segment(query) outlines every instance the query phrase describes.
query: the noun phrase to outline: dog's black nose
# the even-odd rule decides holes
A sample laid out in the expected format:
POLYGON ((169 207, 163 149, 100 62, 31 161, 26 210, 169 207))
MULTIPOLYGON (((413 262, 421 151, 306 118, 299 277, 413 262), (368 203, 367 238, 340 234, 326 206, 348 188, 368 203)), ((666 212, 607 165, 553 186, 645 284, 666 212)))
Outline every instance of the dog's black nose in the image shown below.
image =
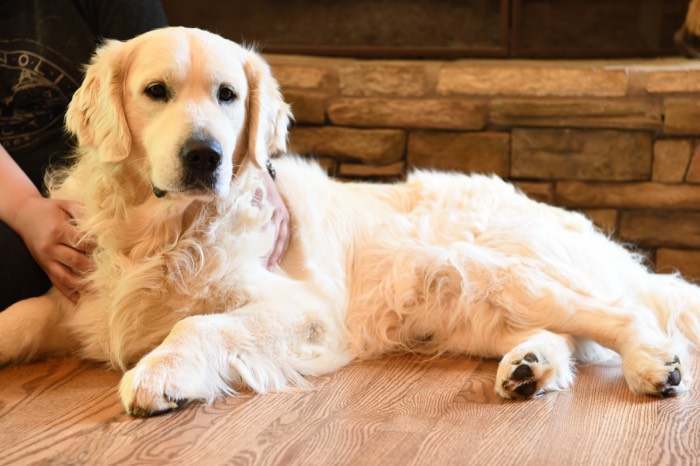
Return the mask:
POLYGON ((222 156, 222 150, 221 146, 217 141, 210 139, 190 139, 183 145, 180 156, 183 163, 186 168, 195 172, 210 173, 214 172, 221 164, 222 156))

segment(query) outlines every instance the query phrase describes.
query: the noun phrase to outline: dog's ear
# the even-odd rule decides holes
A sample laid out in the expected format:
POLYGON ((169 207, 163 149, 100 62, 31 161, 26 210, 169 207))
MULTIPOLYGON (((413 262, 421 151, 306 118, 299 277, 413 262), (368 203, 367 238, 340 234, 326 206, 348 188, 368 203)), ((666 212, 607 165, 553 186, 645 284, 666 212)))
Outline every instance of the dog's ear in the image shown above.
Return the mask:
POLYGON ((248 50, 247 60, 244 66, 249 88, 247 107, 248 113, 247 117, 248 155, 258 168, 263 168, 270 156, 287 150, 287 132, 291 117, 290 106, 284 102, 277 82, 272 76, 269 65, 256 53, 248 50))
POLYGON ((117 162, 127 157, 131 147, 131 137, 124 113, 123 104, 123 89, 126 55, 126 45, 122 42, 111 40, 105 42, 96 52, 87 68, 84 81, 71 100, 66 115, 66 129, 77 137, 80 146, 94 146, 103 162, 117 162))

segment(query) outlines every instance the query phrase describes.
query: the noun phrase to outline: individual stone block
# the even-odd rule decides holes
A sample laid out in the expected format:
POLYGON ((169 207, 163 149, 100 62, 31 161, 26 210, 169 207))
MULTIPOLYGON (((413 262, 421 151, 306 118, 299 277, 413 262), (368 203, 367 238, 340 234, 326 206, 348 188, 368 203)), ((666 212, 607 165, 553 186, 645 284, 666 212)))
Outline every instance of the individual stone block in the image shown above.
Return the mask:
POLYGON ((638 99, 563 98, 543 99, 513 98, 498 98, 491 101, 490 121, 496 125, 509 126, 542 126, 606 128, 659 129, 663 126, 661 105, 654 99, 638 99))
POLYGON ((683 139, 685 140, 657 140, 654 144, 653 155, 652 180, 662 182, 670 182, 674 183, 683 181, 690 161, 692 149, 692 141, 683 139))
POLYGON ((518 180, 512 182, 516 187, 529 197, 535 200, 546 203, 551 204, 554 202, 554 183, 546 182, 538 182, 516 181, 518 180))
POLYGON ((464 133, 433 131, 418 131, 410 134, 408 146, 408 163, 410 168, 423 168, 460 171, 465 173, 474 172, 496 174, 502 177, 508 177, 509 143, 510 139, 508 133, 496 133, 492 132, 478 133, 464 133))
POLYGON ((272 73, 283 89, 287 88, 316 89, 320 88, 328 84, 330 79, 330 72, 327 68, 313 65, 293 64, 271 63, 272 73))
MULTIPOLYGON (((315 156, 311 155, 297 154, 302 158, 316 163, 330 176, 335 176, 337 169, 338 162, 332 158, 315 156)), ((272 161, 274 165, 274 158, 272 161)))
POLYGON ((403 64, 385 64, 370 62, 368 63, 357 63, 341 67, 339 71, 339 87, 341 95, 350 96, 383 96, 416 97, 425 95, 428 88, 428 74, 425 65, 403 64))
POLYGON ((298 123, 313 123, 320 124, 325 122, 326 102, 327 97, 324 93, 312 91, 289 90, 285 90, 283 94, 285 101, 291 105, 291 109, 294 116, 294 121, 298 123))
POLYGON ((512 136, 511 176, 515 178, 597 180, 623 181, 648 179, 650 175, 651 159, 651 134, 643 132, 629 132, 609 130, 539 129, 513 129, 512 136))
POLYGON ((372 164, 389 164, 403 159, 406 145, 406 137, 404 132, 397 130, 358 129, 324 126, 326 127, 293 127, 290 133, 291 150, 302 154, 323 155, 343 159, 361 160, 372 164))
POLYGON ((647 211, 629 211, 621 213, 619 228, 619 236, 624 240, 643 246, 660 247, 700 248, 700 211, 692 211, 645 210, 647 211))
POLYGON ((352 178, 370 178, 374 177, 391 178, 398 178, 405 175, 406 164, 402 161, 387 165, 351 164, 353 163, 341 163, 338 170, 338 176, 352 178))
POLYGON ((537 66, 528 63, 518 62, 495 65, 488 65, 464 62, 444 65, 440 70, 438 75, 437 92, 442 94, 484 95, 545 96, 590 96, 607 97, 624 96, 627 91, 627 73, 621 69, 606 69, 598 67, 563 66, 543 62, 537 66))
POLYGON ((568 181, 557 182, 555 193, 555 199, 558 204, 576 208, 602 207, 636 209, 698 209, 700 205, 700 186, 685 184, 665 184, 648 182, 638 183, 588 183, 568 181))
POLYGON ((700 69, 683 69, 681 70, 653 71, 648 73, 646 90, 651 93, 699 92, 700 90, 700 69))
POLYGON ((668 134, 682 134, 695 135, 700 134, 700 99, 696 98, 666 98, 664 102, 665 109, 664 132, 668 134))
POLYGON ((664 248, 659 248, 656 253, 656 271, 660 273, 668 273, 679 272, 687 279, 692 280, 697 283, 700 282, 700 250, 684 250, 664 248))
POLYGON ((354 99, 344 98, 335 100, 329 104, 328 111, 329 118, 334 124, 351 126, 372 127, 386 127, 465 130, 481 130, 485 125, 486 121, 487 105, 482 101, 478 101, 458 99, 386 99, 382 98, 354 99))

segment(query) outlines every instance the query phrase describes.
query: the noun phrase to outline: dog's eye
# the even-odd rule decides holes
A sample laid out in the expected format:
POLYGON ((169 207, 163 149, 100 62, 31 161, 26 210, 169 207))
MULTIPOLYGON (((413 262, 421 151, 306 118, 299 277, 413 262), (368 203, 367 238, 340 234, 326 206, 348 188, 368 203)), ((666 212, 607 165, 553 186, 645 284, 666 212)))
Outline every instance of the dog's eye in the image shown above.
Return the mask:
POLYGON ((235 100, 237 96, 235 92, 232 88, 225 86, 221 86, 218 91, 218 96, 219 101, 224 102, 231 102, 235 100))
POLYGON ((168 100, 168 94, 167 89, 164 84, 160 83, 153 83, 146 86, 145 92, 151 99, 160 101, 164 101, 168 100))

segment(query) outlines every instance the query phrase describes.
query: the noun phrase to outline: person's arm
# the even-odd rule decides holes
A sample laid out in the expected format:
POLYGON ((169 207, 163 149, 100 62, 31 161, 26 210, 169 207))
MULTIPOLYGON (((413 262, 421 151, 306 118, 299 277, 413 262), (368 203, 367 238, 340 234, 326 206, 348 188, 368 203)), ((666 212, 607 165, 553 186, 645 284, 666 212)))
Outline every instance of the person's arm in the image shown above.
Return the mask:
POLYGON ((67 201, 44 198, 31 181, 0 144, 0 219, 16 232, 22 239, 36 261, 48 276, 52 283, 69 299, 76 301, 82 286, 81 274, 89 269, 93 263, 86 255, 90 246, 79 244, 78 234, 70 221, 79 211, 78 205, 67 201))

